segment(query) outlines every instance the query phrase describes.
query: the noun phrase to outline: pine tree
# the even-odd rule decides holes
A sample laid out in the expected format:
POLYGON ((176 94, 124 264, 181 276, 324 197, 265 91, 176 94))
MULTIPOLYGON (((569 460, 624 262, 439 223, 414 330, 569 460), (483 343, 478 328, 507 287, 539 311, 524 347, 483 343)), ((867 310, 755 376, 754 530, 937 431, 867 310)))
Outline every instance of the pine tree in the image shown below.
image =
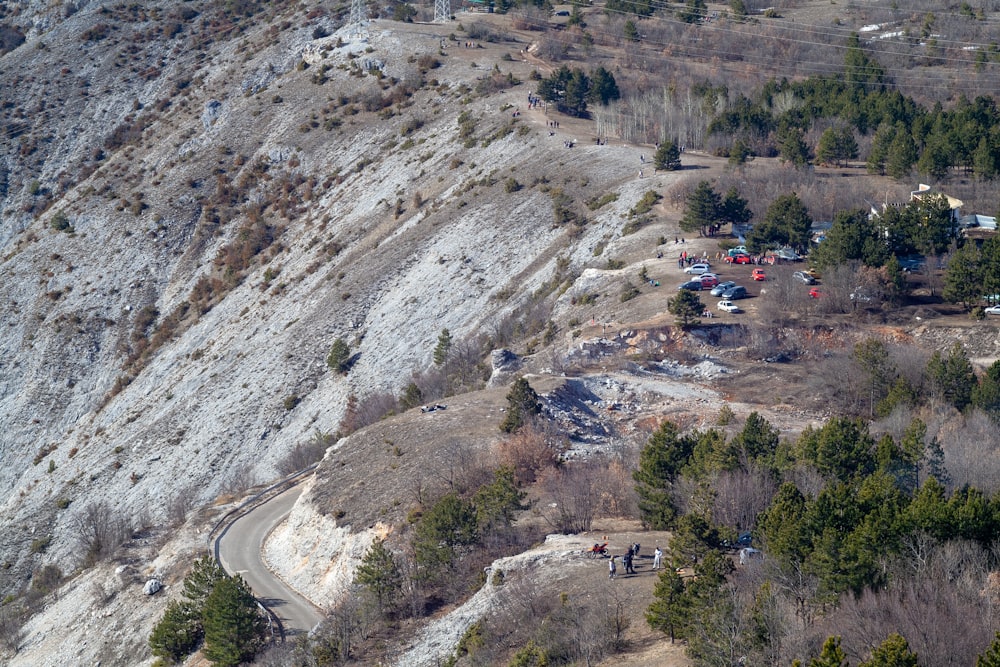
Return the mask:
POLYGON ((364 555, 360 564, 355 573, 355 582, 363 586, 374 599, 380 612, 386 614, 392 611, 398 600, 403 586, 403 575, 391 551, 385 545, 383 540, 376 539, 364 555))
POLYGON ((350 347, 344 339, 338 337, 333 344, 327 358, 327 364, 330 369, 340 374, 346 374, 350 367, 350 347))
POLYGON ((972 388, 976 383, 976 378, 974 370, 960 342, 955 342, 945 358, 938 350, 933 354, 927 366, 927 375, 943 399, 952 405, 961 412, 972 402, 972 388))
POLYGON ((707 228, 715 224, 719 220, 721 204, 719 194, 715 192, 709 181, 704 180, 699 183, 694 191, 688 196, 684 214, 679 223, 680 228, 686 232, 698 231, 703 236, 707 228))
POLYGON ((741 197, 738 190, 733 186, 727 192, 721 203, 718 214, 721 221, 736 225, 740 225, 748 223, 753 217, 753 211, 748 208, 748 200, 741 197))
POLYGON ((541 406, 538 400, 538 395, 530 386, 526 379, 522 377, 514 382, 511 389, 506 396, 508 403, 506 416, 500 425, 500 430, 506 433, 514 433, 541 412, 541 406))
POLYGON ((705 309, 704 305, 696 292, 684 289, 679 291, 676 296, 668 300, 668 312, 676 316, 676 323, 681 327, 685 329, 700 321, 700 318, 705 309))
POLYGON ((810 660, 809 667, 847 667, 846 656, 840 646, 841 640, 839 636, 835 637, 832 636, 827 638, 822 648, 820 656, 810 660))
POLYGON ((668 566, 659 576, 653 592, 654 600, 647 609, 645 616, 650 627, 668 634, 672 645, 676 639, 685 637, 685 627, 689 618, 690 599, 685 593, 684 581, 674 568, 668 566))
POLYGON ((459 555, 462 548, 475 544, 479 540, 478 523, 475 507, 452 492, 441 498, 433 507, 423 514, 415 529, 413 545, 416 561, 421 568, 424 578, 433 578, 446 569, 452 568, 459 555))
POLYGON ((674 524, 676 513, 671 494, 672 488, 682 466, 687 463, 693 450, 693 443, 690 438, 682 438, 677 427, 673 422, 665 421, 652 435, 641 451, 638 467, 633 473, 641 518, 644 525, 652 530, 662 530, 671 528, 674 524))
POLYGON ((870 660, 860 663, 859 667, 917 667, 918 663, 917 655, 910 650, 906 639, 897 633, 891 633, 883 643, 874 650, 870 660))
POLYGON ((434 350, 433 359, 436 366, 441 366, 447 361, 448 355, 452 345, 452 338, 448 329, 444 327, 438 337, 437 344, 434 350))
POLYGON ((1000 667, 1000 631, 995 636, 993 641, 984 653, 979 655, 977 658, 975 667, 1000 667))
POLYGON ((149 642, 153 655, 174 663, 180 663, 187 656, 195 651, 203 638, 203 632, 198 611, 191 603, 172 600, 168 605, 163 615, 152 631, 149 642))
POLYGON ((195 609, 201 609, 217 583, 227 576, 225 572, 212 556, 206 555, 194 561, 191 572, 184 578, 182 595, 193 604, 195 609))
POLYGON ((223 667, 233 667, 250 660, 263 645, 266 631, 266 622, 259 612, 258 604, 246 583, 238 576, 224 578, 217 582, 206 600, 202 614, 205 640, 203 654, 216 665, 223 667))
POLYGON ((680 152, 676 142, 668 139, 664 139, 660 143, 653 157, 654 165, 656 170, 672 171, 680 169, 681 165, 680 152))
POLYGON ((510 526, 516 514, 527 507, 523 503, 526 494, 517 488, 513 466, 502 466, 494 471, 494 481, 484 485, 477 490, 472 499, 476 510, 478 523, 481 529, 485 529, 495 526, 510 526))

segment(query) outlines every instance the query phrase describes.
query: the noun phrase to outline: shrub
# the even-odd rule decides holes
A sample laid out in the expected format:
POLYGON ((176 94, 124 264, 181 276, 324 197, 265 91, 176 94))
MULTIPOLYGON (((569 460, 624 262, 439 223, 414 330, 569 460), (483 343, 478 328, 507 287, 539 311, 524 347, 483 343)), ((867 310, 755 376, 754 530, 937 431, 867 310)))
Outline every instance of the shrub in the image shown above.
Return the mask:
POLYGON ((63 232, 71 232, 73 229, 65 213, 60 210, 55 213, 50 220, 50 226, 53 230, 63 232))

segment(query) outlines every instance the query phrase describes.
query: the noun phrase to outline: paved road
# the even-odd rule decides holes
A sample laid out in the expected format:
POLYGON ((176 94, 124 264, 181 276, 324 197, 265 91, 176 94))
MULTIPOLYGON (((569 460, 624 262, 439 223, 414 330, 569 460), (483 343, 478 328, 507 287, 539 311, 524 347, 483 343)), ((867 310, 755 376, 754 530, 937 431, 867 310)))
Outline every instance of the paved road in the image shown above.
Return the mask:
POLYGON ((264 539, 271 530, 288 516, 302 489, 295 486, 257 507, 235 521, 219 539, 219 558, 226 571, 231 574, 239 573, 250 586, 256 596, 280 618, 287 637, 307 632, 323 619, 320 611, 272 574, 261 560, 261 546, 264 539))

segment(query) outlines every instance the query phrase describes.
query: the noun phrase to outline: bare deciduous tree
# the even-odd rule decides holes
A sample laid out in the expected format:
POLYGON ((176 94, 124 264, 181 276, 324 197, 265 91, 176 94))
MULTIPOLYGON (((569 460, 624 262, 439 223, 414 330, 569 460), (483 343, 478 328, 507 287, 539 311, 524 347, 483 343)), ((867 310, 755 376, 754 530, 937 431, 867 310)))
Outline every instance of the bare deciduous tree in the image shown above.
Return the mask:
POLYGON ((102 502, 95 502, 88 505, 75 516, 76 537, 88 564, 113 557, 121 546, 130 538, 131 527, 120 509, 113 508, 102 502))
POLYGON ((756 517, 769 506, 776 490, 776 485, 771 475, 756 466, 752 466, 749 470, 724 471, 720 473, 713 486, 715 490, 714 503, 711 515, 716 523, 731 528, 737 532, 750 529, 754 524, 756 517))

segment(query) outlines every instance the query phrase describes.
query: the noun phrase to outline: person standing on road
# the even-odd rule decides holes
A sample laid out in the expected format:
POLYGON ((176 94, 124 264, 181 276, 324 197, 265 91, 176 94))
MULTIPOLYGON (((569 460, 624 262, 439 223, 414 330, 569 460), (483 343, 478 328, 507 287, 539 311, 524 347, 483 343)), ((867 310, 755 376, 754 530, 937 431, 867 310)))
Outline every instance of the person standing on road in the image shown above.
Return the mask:
POLYGON ((662 557, 663 553, 659 546, 657 546, 654 552, 653 557, 653 570, 659 570, 661 566, 662 557))
POLYGON ((617 570, 615 562, 615 556, 612 555, 609 561, 609 579, 615 579, 617 570))

